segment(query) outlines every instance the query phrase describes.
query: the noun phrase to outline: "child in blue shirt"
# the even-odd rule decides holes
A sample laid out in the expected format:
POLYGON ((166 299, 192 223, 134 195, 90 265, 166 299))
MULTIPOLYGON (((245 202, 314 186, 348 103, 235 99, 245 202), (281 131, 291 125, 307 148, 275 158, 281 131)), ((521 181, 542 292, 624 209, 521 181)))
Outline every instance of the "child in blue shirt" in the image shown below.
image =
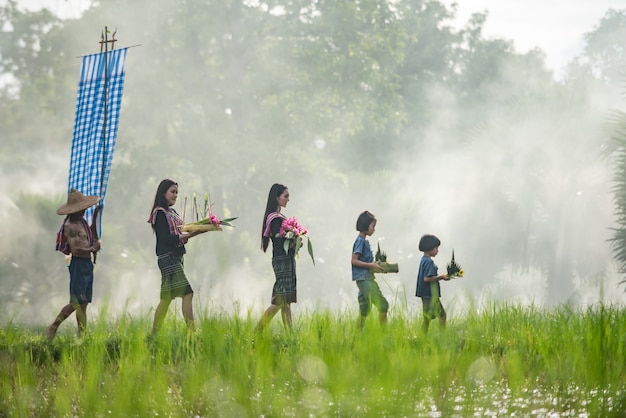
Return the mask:
POLYGON ((351 262, 352 268, 352 280, 355 281, 359 290, 358 298, 360 313, 359 324, 362 328, 371 309, 373 303, 379 310, 379 318, 381 325, 386 323, 389 305, 375 280, 374 273, 379 273, 383 271, 381 267, 375 262, 371 247, 366 237, 371 235, 375 232, 376 219, 374 215, 367 211, 359 215, 356 224, 356 228, 359 233, 355 241, 353 246, 351 262))
POLYGON ((439 280, 450 280, 447 274, 438 275, 438 268, 431 258, 438 254, 438 250, 441 243, 439 239, 433 235, 423 235, 419 242, 419 250, 424 252, 421 260, 418 272, 417 283, 416 296, 422 298, 424 320, 423 327, 424 332, 428 331, 429 325, 431 320, 438 318, 441 326, 445 328, 446 320, 446 313, 440 301, 441 294, 439 280))

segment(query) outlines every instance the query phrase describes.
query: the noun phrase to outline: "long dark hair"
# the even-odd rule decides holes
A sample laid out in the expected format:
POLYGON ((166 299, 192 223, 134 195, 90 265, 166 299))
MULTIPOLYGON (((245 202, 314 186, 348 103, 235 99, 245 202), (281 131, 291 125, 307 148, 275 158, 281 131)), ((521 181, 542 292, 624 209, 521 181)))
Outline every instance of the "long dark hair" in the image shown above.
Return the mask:
POLYGON ((170 179, 163 179, 160 183, 157 189, 155 196, 153 205, 151 210, 151 214, 156 207, 161 207, 167 210, 170 207, 165 198, 165 194, 169 189, 173 185, 179 186, 176 182, 170 179))
POLYGON ((265 253, 269 244, 269 237, 262 236, 266 228, 266 224, 267 216, 271 213, 276 211, 278 204, 277 198, 281 196, 281 194, 288 188, 281 184, 276 183, 271 186, 268 196, 265 212, 263 217, 261 235, 262 242, 261 243, 261 248, 265 253))

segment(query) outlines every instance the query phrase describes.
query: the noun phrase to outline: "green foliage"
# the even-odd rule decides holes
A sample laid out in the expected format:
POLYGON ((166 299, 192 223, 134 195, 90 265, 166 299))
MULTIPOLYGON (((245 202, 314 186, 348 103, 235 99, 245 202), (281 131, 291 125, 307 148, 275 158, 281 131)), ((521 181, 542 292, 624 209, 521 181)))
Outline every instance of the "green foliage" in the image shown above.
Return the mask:
POLYGON ((0 300, 2 300, 5 313, 10 318, 22 309, 27 309, 32 306, 37 306, 41 299, 46 299, 58 289, 67 279, 65 264, 63 255, 55 250, 55 237, 63 218, 55 214, 60 202, 64 200, 60 197, 51 199, 35 194, 22 193, 17 196, 15 207, 10 216, 12 222, 5 225, 4 230, 7 235, 19 234, 23 237, 32 236, 37 239, 21 239, 19 246, 15 246, 11 243, 4 243, 3 253, 4 257, 0 258, 0 275, 2 279, 2 285, 0 289, 0 300))
MULTIPOLYGON (((612 160, 615 167, 614 185, 613 189, 616 220, 617 226, 614 231, 611 241, 613 246, 615 258, 618 262, 622 273, 626 273, 626 112, 615 111, 612 120, 612 135, 610 143, 608 145, 608 152, 612 160)), ((626 283, 626 280, 621 282, 626 283)))
POLYGON ((580 312, 564 308, 548 311, 510 306, 493 307, 449 323, 446 329, 434 327, 427 336, 421 332, 420 320, 400 314, 383 329, 372 317, 361 331, 351 315, 320 312, 298 318, 293 332, 284 332, 277 321, 261 335, 253 335, 254 319, 217 314, 201 317, 195 333, 188 334, 182 321, 167 320, 161 334, 151 337, 148 318, 123 317, 111 323, 100 321, 80 340, 61 332, 51 343, 37 330, 23 329, 9 325, 0 330, 0 414, 13 415, 143 416, 148 415, 185 416, 280 416, 304 414, 338 416, 430 416, 436 412, 445 416, 471 416, 497 407, 498 414, 528 416, 540 410, 549 415, 621 416, 626 410, 622 393, 626 364, 623 354, 626 331, 626 311, 610 306, 597 306, 580 312))
POLYGON ((588 65, 602 81, 609 85, 623 82, 624 78, 623 68, 626 63, 626 51, 624 48, 624 39, 626 39, 626 10, 620 10, 610 9, 603 17, 591 33, 585 35, 586 47, 586 55, 589 59, 588 65))

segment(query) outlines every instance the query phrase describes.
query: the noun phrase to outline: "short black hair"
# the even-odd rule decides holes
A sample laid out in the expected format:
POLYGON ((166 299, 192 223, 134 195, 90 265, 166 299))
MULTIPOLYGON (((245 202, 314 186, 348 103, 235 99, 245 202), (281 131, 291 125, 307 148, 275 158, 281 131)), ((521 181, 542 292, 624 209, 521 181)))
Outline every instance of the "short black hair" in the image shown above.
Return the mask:
POLYGON ((436 236, 428 234, 422 236, 419 242, 419 250, 424 252, 428 252, 441 245, 441 241, 436 236))
POLYGON ((371 213, 368 211, 363 211, 359 216, 356 222, 356 230, 360 232, 367 232, 372 221, 376 220, 375 216, 371 213))

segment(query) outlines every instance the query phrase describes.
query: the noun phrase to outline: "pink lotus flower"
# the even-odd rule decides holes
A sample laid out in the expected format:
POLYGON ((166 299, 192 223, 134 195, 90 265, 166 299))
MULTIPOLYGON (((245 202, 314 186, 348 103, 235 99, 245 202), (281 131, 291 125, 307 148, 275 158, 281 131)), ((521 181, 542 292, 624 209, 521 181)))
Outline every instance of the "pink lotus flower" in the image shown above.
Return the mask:
POLYGON ((209 217, 210 221, 211 224, 216 225, 220 225, 222 221, 221 221, 219 217, 218 217, 214 214, 211 213, 209 217))
POLYGON ((279 231, 279 237, 290 239, 295 238, 299 236, 308 236, 308 229, 304 227, 299 224, 295 217, 291 217, 284 220, 279 231))
POLYGON ((313 249, 308 234, 309 230, 299 224, 295 217, 294 217, 284 219, 278 234, 278 237, 285 238, 284 247, 285 253, 287 253, 291 247, 295 251, 296 256, 299 250, 302 245, 303 237, 307 237, 307 250, 315 266, 315 261, 313 253, 313 249))

